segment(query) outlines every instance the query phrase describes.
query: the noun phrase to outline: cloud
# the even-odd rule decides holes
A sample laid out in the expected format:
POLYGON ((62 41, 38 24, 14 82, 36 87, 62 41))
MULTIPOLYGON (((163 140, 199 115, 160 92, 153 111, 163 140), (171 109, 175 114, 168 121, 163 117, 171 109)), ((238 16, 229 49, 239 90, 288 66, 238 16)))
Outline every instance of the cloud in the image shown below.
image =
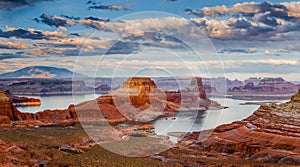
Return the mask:
POLYGON ((108 22, 111 20, 107 18, 102 18, 90 16, 89 16, 84 19, 86 20, 91 20, 95 21, 108 22))
POLYGON ((96 21, 88 19, 89 20, 80 20, 77 22, 81 25, 92 28, 97 29, 101 29, 105 24, 105 22, 103 21, 96 21))
POLYGON ((132 42, 126 42, 120 41, 116 43, 110 48, 109 49, 106 53, 107 54, 130 54, 139 49, 139 47, 138 43, 132 42))
POLYGON ((283 4, 273 4, 269 2, 255 3, 257 2, 245 2, 241 3, 237 3, 230 7, 224 6, 226 5, 211 7, 205 7, 199 10, 195 10, 187 9, 185 10, 187 14, 199 16, 197 17, 210 17, 214 18, 217 17, 221 17, 229 15, 234 16, 241 16, 239 15, 246 16, 253 16, 257 14, 258 13, 268 13, 269 16, 280 17, 289 17, 288 14, 288 10, 289 10, 287 6, 283 4))
POLYGON ((165 40, 174 40, 173 36, 177 37, 183 41, 190 41, 194 40, 200 42, 198 41, 205 38, 204 33, 189 21, 183 18, 174 17, 170 16, 169 17, 155 18, 150 18, 130 20, 112 21, 106 24, 99 27, 99 29, 108 32, 112 32, 118 34, 124 38, 131 36, 130 38, 136 39, 140 38, 154 40, 160 40, 155 38, 159 37, 159 34, 164 34, 165 40), (150 33, 157 33, 153 34, 150 33))
POLYGON ((64 27, 69 26, 74 24, 76 23, 72 20, 71 19, 67 20, 64 18, 57 16, 49 16, 45 14, 42 14, 39 18, 35 18, 34 21, 38 22, 36 23, 42 22, 50 26, 60 27, 60 26, 64 27))
POLYGON ((265 56, 266 55, 273 55, 275 54, 271 51, 267 49, 264 51, 265 56))
POLYGON ((80 17, 77 17, 65 15, 62 15, 60 16, 71 20, 80 20, 80 17))
POLYGON ((288 8, 288 10, 287 14, 289 17, 300 18, 300 12, 299 10, 300 6, 300 2, 283 2, 285 3, 281 3, 288 8))
POLYGON ((18 54, 6 53, 0 53, 0 60, 11 59, 17 58, 21 58, 24 57, 20 55, 22 54, 18 54))
POLYGON ((104 18, 89 16, 82 20, 78 17, 62 15, 62 17, 54 15, 50 16, 46 15, 48 14, 43 14, 38 18, 34 18, 34 22, 35 21, 38 23, 43 23, 52 27, 58 27, 62 30, 65 31, 68 29, 65 27, 69 27, 76 24, 80 24, 80 25, 96 29, 100 29, 106 23, 110 21, 108 18, 104 18))
POLYGON ((38 2, 47 1, 52 1, 50 0, 1 0, 0 3, 0 9, 11 9, 24 6, 28 6, 38 2))
POLYGON ((141 32, 143 33, 138 33, 130 35, 124 38, 124 40, 128 40, 137 42, 139 45, 156 47, 165 48, 172 48, 174 49, 179 48, 183 48, 185 45, 182 41, 174 37, 162 33, 152 32, 141 32))
POLYGON ((0 40, 0 48, 5 49, 28 49, 29 47, 29 46, 23 43, 17 43, 6 41, 0 40))
POLYGON ((254 2, 246 2, 242 3, 237 3, 230 7, 224 5, 212 7, 206 7, 199 10, 186 9, 186 14, 197 16, 190 19, 197 25, 211 38, 229 40, 246 40, 269 41, 277 41, 284 40, 299 39, 300 23, 300 2, 290 2, 274 4, 269 2, 264 2, 260 3, 254 2))
POLYGON ((132 9, 126 7, 128 6, 132 6, 130 5, 93 5, 88 8, 89 9, 93 9, 108 10, 123 11, 131 10, 132 9))
POLYGON ((228 53, 226 54, 231 53, 257 53, 257 48, 255 47, 251 47, 253 48, 246 48, 248 49, 242 48, 234 48, 222 49, 218 52, 221 53, 228 53))
POLYGON ((56 31, 50 32, 52 31, 46 31, 36 30, 32 28, 28 28, 27 30, 22 28, 20 28, 6 27, 6 31, 2 31, 0 28, 0 37, 7 38, 15 37, 18 38, 31 39, 35 40, 48 39, 56 40, 62 38, 66 38, 67 36, 68 35, 61 33, 63 32, 56 31))

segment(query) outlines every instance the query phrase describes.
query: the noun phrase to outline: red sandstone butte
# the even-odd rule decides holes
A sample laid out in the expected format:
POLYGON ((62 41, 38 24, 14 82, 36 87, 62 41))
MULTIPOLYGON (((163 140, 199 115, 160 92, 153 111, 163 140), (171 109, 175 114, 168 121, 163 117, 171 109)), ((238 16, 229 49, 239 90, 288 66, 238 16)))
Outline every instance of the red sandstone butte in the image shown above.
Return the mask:
POLYGON ((179 153, 187 159, 189 165, 193 164, 196 165, 195 155, 199 157, 203 156, 210 158, 215 158, 227 160, 243 160, 256 161, 266 163, 272 163, 290 165, 300 165, 300 89, 298 94, 293 95, 290 101, 278 105, 274 103, 268 105, 266 104, 261 105, 251 116, 243 120, 219 126, 213 130, 212 134, 206 137, 204 137, 206 131, 189 133, 184 138, 178 145, 178 146, 161 154, 163 158, 184 164, 186 163, 176 157, 179 153))
POLYGON ((13 102, 15 99, 23 99, 11 95, 8 93, 0 92, 0 116, 1 114, 0 123, 2 122, 7 126, 8 120, 13 121, 13 126, 19 127, 53 125, 61 125, 65 126, 70 125, 76 125, 90 123, 92 124, 101 122, 118 123, 128 121, 132 121, 149 122, 160 116, 173 114, 178 110, 218 109, 222 107, 218 103, 207 98, 203 87, 201 78, 196 78, 192 79, 190 84, 186 89, 171 92, 158 89, 154 81, 147 77, 133 77, 124 82, 122 86, 115 90, 110 94, 101 96, 94 100, 86 101, 76 105, 70 105, 68 109, 62 110, 45 110, 34 114, 30 113, 22 113, 18 111, 13 102))

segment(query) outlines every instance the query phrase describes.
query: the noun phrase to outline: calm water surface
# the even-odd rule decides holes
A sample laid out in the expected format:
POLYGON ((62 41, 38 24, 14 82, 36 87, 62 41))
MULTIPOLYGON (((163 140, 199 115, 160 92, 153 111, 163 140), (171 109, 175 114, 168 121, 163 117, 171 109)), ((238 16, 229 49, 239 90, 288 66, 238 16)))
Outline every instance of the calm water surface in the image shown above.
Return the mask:
POLYGON ((83 95, 73 95, 75 96, 69 95, 62 95, 44 96, 25 96, 28 97, 40 98, 42 103, 41 106, 33 106, 17 107, 20 111, 25 112, 35 113, 41 111, 48 109, 52 109, 50 110, 57 109, 67 109, 70 104, 77 104, 84 101, 91 100, 95 99, 101 95, 102 94, 87 94, 83 95))
MULTIPOLYGON (((197 131, 214 128, 219 125, 236 121, 241 120, 249 116, 257 109, 258 109, 259 105, 240 105, 240 103, 244 103, 248 101, 244 100, 239 100, 227 98, 210 98, 213 100, 217 101, 224 106, 228 106, 230 108, 220 110, 198 111, 184 111, 178 112, 177 116, 166 118, 160 118, 152 123, 155 127, 155 133, 162 135, 167 135, 168 132, 184 132, 197 131)), ((19 110, 23 112, 29 112, 34 113, 48 109, 64 109, 68 108, 69 104, 77 104, 81 102, 94 99, 100 96, 100 94, 90 94, 86 95, 79 95, 73 96, 69 95, 61 96, 29 96, 40 98, 42 102, 42 106, 22 107, 18 107, 19 110)), ((176 140, 175 138, 171 138, 172 140, 176 140)))

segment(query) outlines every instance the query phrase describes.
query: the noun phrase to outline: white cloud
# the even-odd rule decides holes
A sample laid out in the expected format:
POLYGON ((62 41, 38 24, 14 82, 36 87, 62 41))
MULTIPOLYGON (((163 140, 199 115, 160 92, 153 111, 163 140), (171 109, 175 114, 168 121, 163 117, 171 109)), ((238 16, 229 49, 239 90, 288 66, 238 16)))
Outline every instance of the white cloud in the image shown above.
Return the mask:
POLYGON ((266 55, 273 55, 274 53, 267 49, 266 49, 264 53, 266 55))
POLYGON ((29 47, 29 46, 23 43, 13 42, 0 40, 0 48, 7 49, 28 49, 29 47))

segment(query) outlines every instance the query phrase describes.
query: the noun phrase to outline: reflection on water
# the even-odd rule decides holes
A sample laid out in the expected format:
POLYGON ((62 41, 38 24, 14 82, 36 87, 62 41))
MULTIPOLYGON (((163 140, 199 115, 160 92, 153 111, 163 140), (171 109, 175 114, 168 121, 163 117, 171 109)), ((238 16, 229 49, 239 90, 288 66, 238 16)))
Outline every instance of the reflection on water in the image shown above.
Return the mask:
POLYGON ((158 119, 152 123, 155 127, 155 132, 158 134, 165 135, 170 132, 186 132, 191 131, 193 127, 196 127, 201 126, 203 117, 200 115, 204 115, 204 112, 206 111, 180 111, 173 117, 163 117, 158 119))
POLYGON ((201 130, 201 128, 203 124, 206 113, 206 111, 199 110, 197 111, 181 111, 176 114, 176 116, 172 117, 163 117, 158 119, 152 123, 155 128, 155 132, 160 135, 166 135, 170 132, 187 132, 201 130))

